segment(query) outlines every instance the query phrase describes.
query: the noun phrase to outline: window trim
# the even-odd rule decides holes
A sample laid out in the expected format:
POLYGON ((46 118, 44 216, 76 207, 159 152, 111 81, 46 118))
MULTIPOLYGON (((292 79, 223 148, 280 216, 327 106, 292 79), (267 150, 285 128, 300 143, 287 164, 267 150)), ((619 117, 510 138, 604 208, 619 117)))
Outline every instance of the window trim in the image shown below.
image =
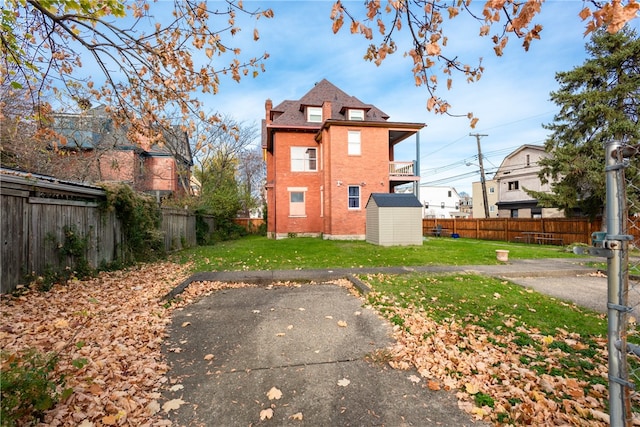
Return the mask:
POLYGON ((322 123, 323 121, 323 114, 322 107, 307 106, 306 109, 306 118, 307 122, 314 123, 322 123), (315 120, 311 120, 315 117, 319 118, 315 120))
POLYGON ((291 172, 318 172, 318 157, 317 148, 313 147, 292 146, 290 149, 290 168, 291 172), (302 161, 304 163, 302 169, 294 168, 294 161, 298 162, 302 161), (302 158, 296 158, 294 155, 294 151, 299 151, 302 153, 304 153, 302 158), (311 151, 315 152, 315 156, 313 157, 309 155, 311 151), (313 161, 315 167, 313 168, 310 167, 313 161))
POLYGON ((361 186, 359 185, 349 185, 347 188, 348 197, 348 201, 347 206, 348 206, 348 210, 360 210, 361 208, 361 186), (354 201, 356 196, 352 196, 351 194, 351 190, 352 188, 357 189, 357 206, 351 206, 351 202, 353 199, 354 201))
POLYGON ((360 130, 348 130, 347 141, 347 155, 352 156, 358 156, 362 155, 362 142, 361 144, 362 139, 360 130), (357 136, 357 141, 352 140, 352 136, 357 136), (357 147, 357 151, 356 153, 355 147, 357 147), (353 147, 353 152, 351 151, 353 147))
POLYGON ((366 112, 362 109, 348 109, 348 120, 355 121, 364 121, 365 113, 366 112))

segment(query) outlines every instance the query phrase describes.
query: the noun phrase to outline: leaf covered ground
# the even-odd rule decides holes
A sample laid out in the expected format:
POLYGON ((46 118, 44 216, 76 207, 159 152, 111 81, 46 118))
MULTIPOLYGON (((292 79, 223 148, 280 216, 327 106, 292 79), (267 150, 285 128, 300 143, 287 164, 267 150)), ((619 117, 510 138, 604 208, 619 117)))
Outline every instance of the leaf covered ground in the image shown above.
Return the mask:
MULTIPOLYGON (((64 375, 66 384, 74 392, 44 414, 45 425, 80 425, 85 427, 107 425, 155 426, 172 424, 163 416, 181 402, 162 402, 160 392, 167 384, 168 367, 162 356, 162 346, 173 309, 188 304, 201 296, 229 286, 250 286, 245 284, 193 283, 170 305, 161 298, 187 277, 190 266, 166 262, 146 265, 125 271, 102 273, 96 278, 55 286, 45 293, 27 289, 20 294, 3 296, 1 302, 0 345, 5 353, 18 353, 27 349, 35 349, 44 354, 58 354, 54 376, 64 375)), ((431 389, 445 389, 457 394, 460 407, 476 417, 497 424, 532 425, 607 425, 606 346, 603 339, 587 340, 559 328, 553 336, 529 329, 510 316, 503 317, 504 329, 489 331, 458 317, 434 321, 425 308, 399 304, 393 296, 374 292, 368 301, 394 324, 397 343, 384 357, 397 369, 415 368, 431 389)))

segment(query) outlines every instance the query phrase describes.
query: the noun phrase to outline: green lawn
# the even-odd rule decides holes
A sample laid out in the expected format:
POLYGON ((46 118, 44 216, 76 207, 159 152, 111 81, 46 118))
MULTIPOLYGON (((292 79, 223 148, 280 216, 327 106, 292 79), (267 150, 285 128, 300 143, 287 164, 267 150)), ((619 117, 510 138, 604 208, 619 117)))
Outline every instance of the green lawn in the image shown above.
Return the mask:
POLYGON ((526 259, 576 257, 564 247, 467 239, 437 238, 428 238, 422 246, 406 246, 384 247, 371 244, 361 241, 335 241, 316 238, 295 238, 276 240, 258 236, 251 236, 242 239, 218 243, 214 245, 191 248, 180 252, 178 256, 181 262, 193 261, 195 271, 223 271, 332 268, 405 266, 436 265, 484 265, 497 264, 495 249, 509 249, 509 259, 526 259))

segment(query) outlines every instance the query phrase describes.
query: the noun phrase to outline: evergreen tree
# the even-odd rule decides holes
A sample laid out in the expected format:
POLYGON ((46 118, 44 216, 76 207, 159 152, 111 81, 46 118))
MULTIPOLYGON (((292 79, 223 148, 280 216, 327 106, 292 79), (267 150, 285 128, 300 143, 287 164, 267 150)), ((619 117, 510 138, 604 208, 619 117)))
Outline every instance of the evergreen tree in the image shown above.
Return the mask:
MULTIPOLYGON (((567 216, 581 214, 593 217, 602 214, 606 198, 605 165, 605 143, 615 140, 628 144, 637 144, 640 140, 640 126, 638 119, 640 100, 640 42, 635 31, 626 28, 614 34, 603 31, 595 32, 586 47, 590 58, 572 70, 555 74, 561 89, 551 93, 551 99, 562 108, 551 124, 543 126, 553 132, 545 142, 545 149, 554 156, 539 161, 542 168, 539 175, 543 183, 551 182, 552 194, 528 191, 530 195, 537 198, 541 206, 561 208, 567 216)), ((640 183, 638 165, 640 159, 634 158, 626 172, 627 178, 640 183)), ((628 194, 631 199, 638 199, 637 191, 628 194)))

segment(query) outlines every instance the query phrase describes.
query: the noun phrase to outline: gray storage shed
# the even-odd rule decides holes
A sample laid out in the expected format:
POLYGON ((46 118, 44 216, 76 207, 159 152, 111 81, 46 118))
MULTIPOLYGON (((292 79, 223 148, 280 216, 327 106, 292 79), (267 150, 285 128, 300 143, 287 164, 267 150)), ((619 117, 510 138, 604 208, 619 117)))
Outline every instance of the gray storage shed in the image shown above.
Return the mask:
POLYGON ((422 245, 423 240, 422 231, 422 205, 415 195, 411 194, 381 193, 372 193, 366 205, 366 242, 383 246, 406 245, 422 245))

